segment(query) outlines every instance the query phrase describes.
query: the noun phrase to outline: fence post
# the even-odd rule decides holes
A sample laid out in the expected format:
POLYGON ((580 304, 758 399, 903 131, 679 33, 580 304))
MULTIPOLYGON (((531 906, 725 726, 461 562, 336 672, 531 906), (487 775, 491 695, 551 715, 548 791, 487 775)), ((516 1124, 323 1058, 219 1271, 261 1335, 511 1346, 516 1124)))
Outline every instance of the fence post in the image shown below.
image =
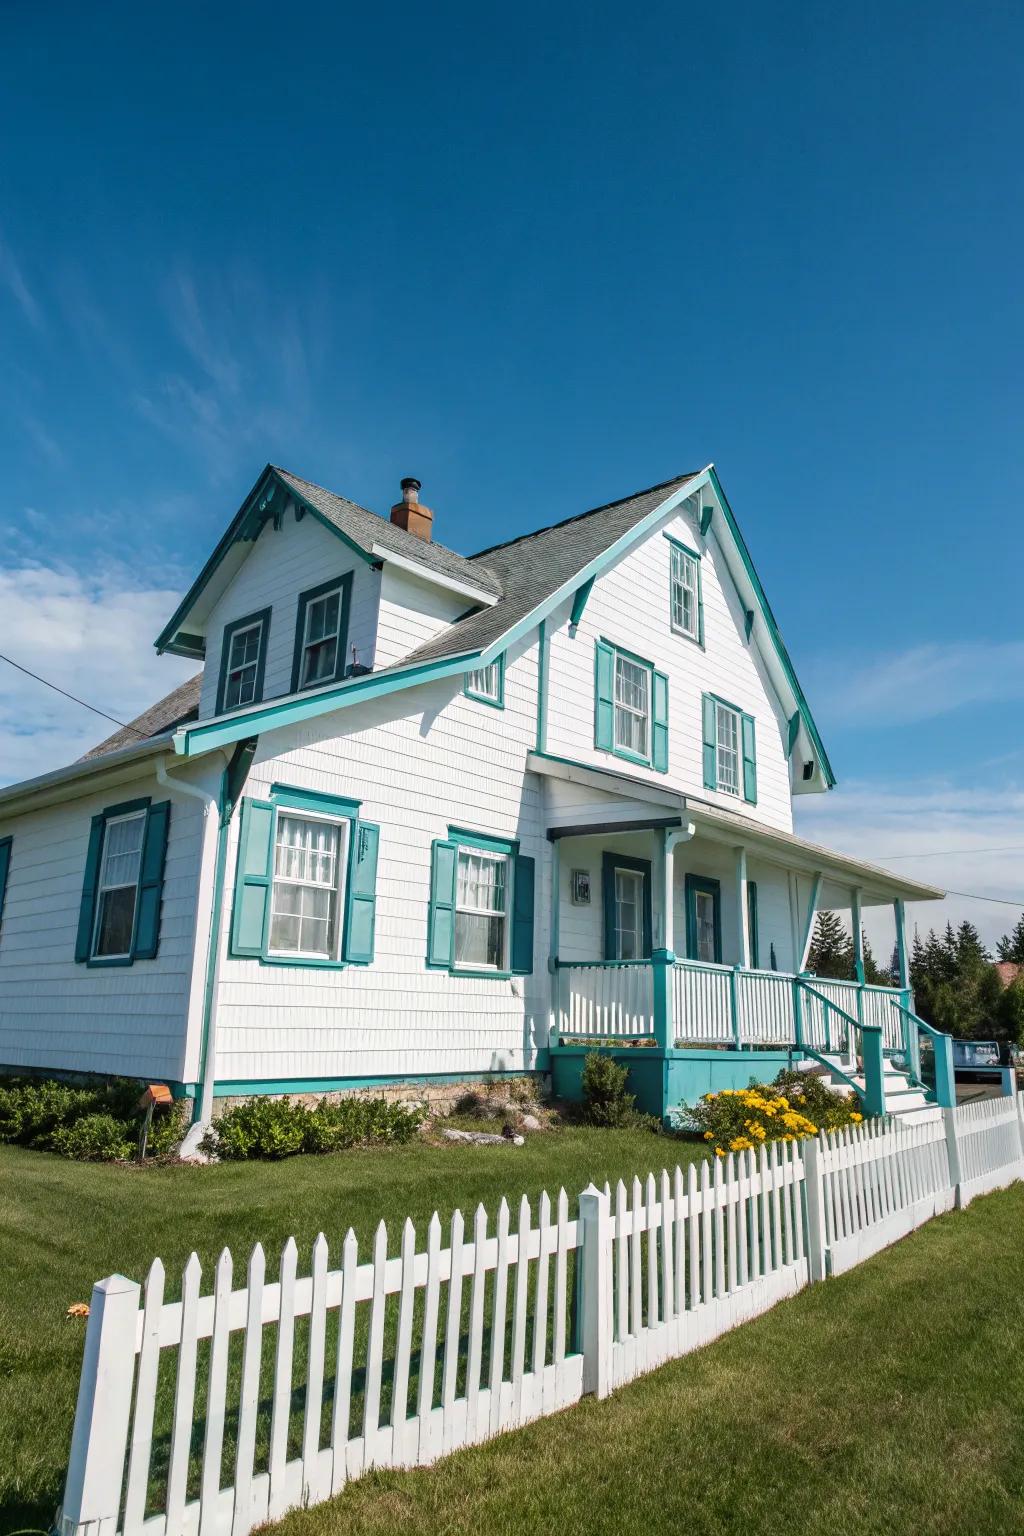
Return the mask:
POLYGON ((582 1279, 580 1298, 580 1335, 583 1357, 583 1392, 606 1398, 611 1389, 612 1302, 611 1288, 612 1258, 612 1226, 609 1196, 592 1183, 579 1196, 579 1214, 582 1242, 580 1260, 582 1279))
POLYGON ((675 958, 673 952, 665 948, 656 948, 652 953, 653 983, 654 1030, 656 1046, 663 1051, 667 1051, 673 1047, 675 1038, 674 1025, 673 969, 675 958))
POLYGON ((938 1033, 933 1037, 936 1081, 936 1102, 943 1108, 954 1108, 957 1104, 952 1044, 952 1037, 945 1033, 938 1033))
POLYGON ((959 1148, 957 1137, 956 1114, 955 1107, 943 1106, 941 1110, 944 1125, 949 1169, 950 1184, 954 1192, 956 1208, 961 1208, 961 1187, 962 1175, 959 1148))
POLYGON ((826 1148, 823 1137, 811 1137, 800 1145, 804 1165, 806 1248, 809 1264, 809 1277, 812 1283, 826 1278, 827 1270, 826 1248, 827 1242, 822 1161, 826 1148))
POLYGON ((97 1283, 92 1292, 65 1492, 59 1520, 60 1536, 112 1536, 117 1529, 129 1429, 133 1385, 140 1285, 116 1274, 97 1283))

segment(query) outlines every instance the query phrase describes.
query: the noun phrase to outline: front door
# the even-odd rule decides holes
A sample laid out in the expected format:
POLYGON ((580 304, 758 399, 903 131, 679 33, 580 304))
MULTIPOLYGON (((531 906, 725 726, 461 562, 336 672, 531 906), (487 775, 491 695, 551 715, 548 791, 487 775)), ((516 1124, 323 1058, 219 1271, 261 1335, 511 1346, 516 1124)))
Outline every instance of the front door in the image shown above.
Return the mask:
POLYGON ((687 955, 689 959, 709 963, 722 963, 721 931, 721 898, 720 883, 716 880, 690 875, 686 876, 687 932, 687 955))

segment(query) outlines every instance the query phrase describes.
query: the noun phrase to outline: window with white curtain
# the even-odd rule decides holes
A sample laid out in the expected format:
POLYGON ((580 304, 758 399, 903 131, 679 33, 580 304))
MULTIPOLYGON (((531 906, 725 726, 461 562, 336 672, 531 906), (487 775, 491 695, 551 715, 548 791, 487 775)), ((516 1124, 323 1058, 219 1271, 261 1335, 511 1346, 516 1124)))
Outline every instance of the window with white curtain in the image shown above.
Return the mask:
POLYGON ((459 849, 457 867, 454 958, 455 967, 503 970, 508 966, 508 898, 510 861, 508 856, 469 848, 459 849))
POLYGON ((340 951, 344 906, 344 882, 349 822, 299 816, 282 810, 277 814, 269 944, 270 953, 336 960, 340 951))
POLYGON ((615 747, 646 759, 649 754, 650 694, 650 672, 648 667, 632 660, 620 652, 615 653, 615 747))
POLYGON ((100 871, 97 889, 96 916, 92 953, 96 957, 115 959, 130 956, 134 930, 146 812, 143 810, 109 820, 104 829, 100 871))

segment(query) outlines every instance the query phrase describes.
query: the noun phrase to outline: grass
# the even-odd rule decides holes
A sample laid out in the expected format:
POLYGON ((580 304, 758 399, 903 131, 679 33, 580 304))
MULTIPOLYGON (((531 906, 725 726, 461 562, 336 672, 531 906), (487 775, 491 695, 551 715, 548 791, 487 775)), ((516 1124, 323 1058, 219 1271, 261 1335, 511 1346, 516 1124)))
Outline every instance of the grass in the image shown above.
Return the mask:
POLYGON ((815 1286, 699 1352, 641 1379, 602 1403, 589 1398, 570 1410, 414 1473, 374 1472, 330 1503, 290 1516, 273 1530, 280 1536, 366 1536, 544 1531, 602 1536, 741 1536, 810 1536, 832 1531, 851 1536, 1019 1536, 1024 1495, 1024 1303, 1019 1283, 1024 1187, 1018 1186, 937 1221, 840 1279, 815 1286))
POLYGON ((264 1244, 272 1273, 285 1238, 296 1235, 301 1274, 318 1230, 324 1229, 335 1254, 348 1227, 353 1226, 365 1254, 378 1220, 385 1217, 394 1253, 401 1223, 408 1214, 423 1228, 435 1208, 445 1221, 457 1205, 468 1214, 482 1201, 492 1214, 503 1194, 511 1199, 565 1187, 572 1199, 590 1182, 655 1169, 699 1154, 699 1150, 640 1131, 616 1132, 566 1128, 532 1135, 520 1148, 415 1145, 261 1164, 133 1169, 69 1163, 46 1154, 0 1145, 0 1532, 49 1525, 61 1496, 81 1361, 85 1324, 65 1320, 69 1304, 88 1300, 94 1281, 117 1270, 141 1282, 152 1258, 160 1255, 168 1269, 168 1296, 177 1296, 181 1267, 194 1248, 204 1264, 204 1289, 210 1289, 213 1264, 224 1245, 234 1252, 236 1284, 242 1284, 247 1253, 258 1240, 264 1244))

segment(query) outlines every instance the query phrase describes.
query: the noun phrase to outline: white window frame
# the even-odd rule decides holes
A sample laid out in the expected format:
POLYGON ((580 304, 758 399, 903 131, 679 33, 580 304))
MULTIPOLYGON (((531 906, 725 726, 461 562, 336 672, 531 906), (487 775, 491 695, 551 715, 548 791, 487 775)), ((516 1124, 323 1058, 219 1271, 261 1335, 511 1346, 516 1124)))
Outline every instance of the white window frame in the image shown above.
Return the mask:
POLYGON ((673 631, 699 643, 700 637, 700 579, 698 558, 673 542, 670 546, 671 573, 670 580, 670 623, 673 631), (688 627, 683 618, 686 594, 691 597, 692 626, 688 627), (691 584, 687 585, 685 578, 687 572, 691 578, 691 584), (677 591, 679 596, 679 616, 677 620, 677 591))
POLYGON ((260 618, 233 631, 228 642, 228 655, 224 674, 223 697, 222 706, 225 711, 245 708, 256 702, 256 692, 259 675, 259 667, 264 641, 265 620, 260 618), (247 662, 236 668, 232 668, 232 655, 236 642, 254 631, 258 632, 258 638, 256 656, 252 662, 247 662), (248 698, 229 702, 228 695, 232 671, 243 672, 252 669, 252 692, 248 698))
POLYGON ((616 648, 613 653, 613 748, 615 752, 636 761, 649 763, 651 759, 653 722, 652 714, 653 692, 653 670, 651 666, 616 648), (646 695, 646 708, 642 710, 620 698, 619 691, 620 663, 632 668, 643 676, 646 695), (644 748, 641 752, 633 743, 619 740, 620 711, 644 723, 644 748))
POLYGON ((337 585, 306 601, 303 619, 303 638, 300 650, 299 677, 298 687, 301 691, 307 688, 327 686, 334 679, 338 669, 339 659, 338 650, 341 644, 341 632, 344 604, 344 585, 339 581, 337 585), (311 613, 317 603, 325 602, 336 596, 338 600, 337 623, 333 634, 335 641, 335 660, 333 672, 327 677, 314 680, 310 680, 307 675, 307 659, 311 645, 321 645, 332 637, 326 634, 315 641, 310 641, 309 630, 311 613))
POLYGON ((613 894, 615 919, 614 930, 616 952, 615 959, 620 961, 627 959, 638 961, 644 959, 645 882, 646 878, 644 871, 625 866, 614 866, 615 887, 613 894), (635 954, 630 957, 624 957, 621 952, 621 935, 624 931, 619 920, 620 906, 618 884, 620 875, 635 883, 638 894, 635 906, 636 922, 634 930, 635 954))
POLYGON ((483 702, 498 708, 504 708, 504 658, 502 654, 487 666, 474 669, 466 674, 464 691, 467 697, 483 702))
POLYGON ((145 838, 145 825, 147 813, 145 808, 109 818, 104 824, 96 891, 94 921, 90 957, 95 960, 108 961, 130 958, 132 951, 132 939, 127 949, 116 953, 100 953, 98 948, 104 908, 104 896, 109 892, 133 888, 135 895, 132 917, 132 937, 134 936, 138 913, 138 898, 145 838), (111 827, 137 820, 142 824, 142 836, 139 843, 135 880, 105 883, 104 877, 106 868, 111 827))
POLYGON ((270 911, 266 934, 266 954, 268 958, 334 964, 340 960, 343 946, 351 829, 351 818, 333 816, 293 806, 275 806, 269 903, 270 911), (339 829, 334 888, 336 902, 334 943, 330 952, 275 948, 272 941, 275 893, 278 884, 323 889, 331 889, 325 884, 278 875, 276 871, 279 825, 281 817, 307 822, 319 822, 339 829))
POLYGON ((743 762, 742 757, 742 715, 737 709, 716 700, 716 787, 721 792, 739 798, 742 793, 743 762), (723 775, 723 761, 729 761, 730 749, 724 742, 723 721, 730 722, 734 736, 734 748, 731 754, 734 765, 732 785, 725 782, 727 775, 723 775))
POLYGON ((454 919, 452 942, 452 971, 488 972, 499 975, 509 971, 511 956, 511 938, 514 867, 514 860, 511 853, 481 847, 468 843, 457 843, 456 853, 454 919), (458 920, 461 913, 469 915, 493 917, 501 915, 503 919, 503 936, 501 965, 494 965, 483 962, 460 961, 456 958, 458 950, 458 920), (462 857, 478 857, 505 867, 504 894, 504 907, 500 910, 493 908, 467 906, 460 901, 459 876, 462 857))

